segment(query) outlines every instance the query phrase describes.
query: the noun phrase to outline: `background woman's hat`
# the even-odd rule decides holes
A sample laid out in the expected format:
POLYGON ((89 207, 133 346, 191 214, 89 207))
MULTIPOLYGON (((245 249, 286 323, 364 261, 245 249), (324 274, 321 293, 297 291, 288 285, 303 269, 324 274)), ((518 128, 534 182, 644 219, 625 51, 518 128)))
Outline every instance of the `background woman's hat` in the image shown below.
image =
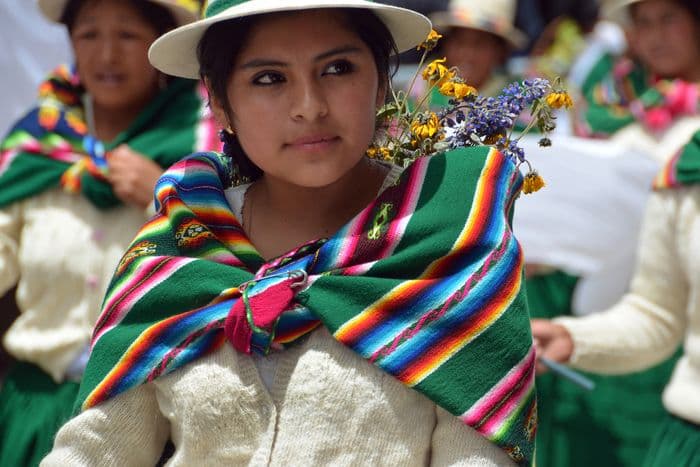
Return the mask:
POLYGON ((370 10, 385 24, 392 35, 399 51, 405 51, 416 46, 425 40, 431 29, 430 21, 424 16, 412 10, 377 3, 367 0, 211 0, 205 12, 205 19, 181 27, 167 33, 153 43, 149 51, 149 58, 154 67, 168 74, 193 79, 199 79, 199 66, 197 56, 197 47, 206 30, 213 24, 231 19, 260 14, 288 11, 333 8, 354 8, 370 10))
POLYGON ((476 29, 491 33, 504 39, 516 49, 521 48, 527 43, 527 36, 514 26, 517 3, 515 0, 451 0, 448 5, 447 10, 434 13, 430 18, 436 30, 442 33, 447 33, 449 29, 458 27, 476 29))
MULTIPOLYGON (((161 5, 169 10, 173 15, 178 26, 193 22, 199 18, 199 11, 200 5, 197 0, 142 0, 152 2, 161 5)), ((38 0, 38 5, 40 10, 46 18, 53 22, 60 23, 66 6, 70 0, 38 0)))
POLYGON ((629 22, 629 8, 632 4, 639 3, 647 0, 601 0, 601 16, 606 19, 616 22, 622 25, 627 25, 629 22))

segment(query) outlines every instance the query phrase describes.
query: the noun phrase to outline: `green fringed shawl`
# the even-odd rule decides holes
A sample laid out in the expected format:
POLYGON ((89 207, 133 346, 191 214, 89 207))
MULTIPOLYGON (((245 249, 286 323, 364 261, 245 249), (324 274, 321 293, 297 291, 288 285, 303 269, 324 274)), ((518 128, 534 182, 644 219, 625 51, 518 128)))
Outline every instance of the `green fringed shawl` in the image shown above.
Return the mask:
POLYGON ((217 138, 213 119, 205 115, 205 101, 197 90, 197 83, 191 80, 175 79, 151 101, 128 128, 109 143, 100 142, 88 133, 82 101, 84 90, 77 75, 66 65, 56 69, 40 87, 38 105, 19 121, 0 144, 0 208, 60 185, 69 192, 81 193, 98 208, 105 209, 120 204, 105 177, 107 171, 106 158, 110 150, 122 144, 127 144, 135 151, 149 157, 164 169, 194 151, 220 149, 220 143, 217 138))
POLYGON ((662 171, 658 174, 654 182, 654 189, 666 189, 692 185, 700 183, 700 130, 693 137, 665 166, 662 171))
POLYGON ((532 464, 536 417, 534 382, 534 353, 524 292, 522 251, 509 226, 512 207, 523 181, 515 164, 493 148, 475 147, 416 160, 395 183, 330 238, 312 242, 268 263, 254 249, 225 199, 224 189, 230 185, 231 160, 215 153, 197 154, 171 167, 157 185, 158 213, 140 232, 119 265, 108 292, 93 337, 93 348, 77 402, 84 410, 189 363, 229 342, 242 353, 280 351, 320 325, 328 328, 336 339, 411 388, 418 390, 506 451, 520 465, 532 464))
POLYGON ((576 132, 582 137, 603 137, 608 136, 635 122, 639 122, 652 132, 660 132, 666 129, 679 117, 700 114, 700 86, 696 83, 689 83, 678 79, 674 80, 659 79, 651 75, 638 64, 626 58, 621 59, 607 54, 594 67, 582 87, 584 101, 577 105, 576 132))

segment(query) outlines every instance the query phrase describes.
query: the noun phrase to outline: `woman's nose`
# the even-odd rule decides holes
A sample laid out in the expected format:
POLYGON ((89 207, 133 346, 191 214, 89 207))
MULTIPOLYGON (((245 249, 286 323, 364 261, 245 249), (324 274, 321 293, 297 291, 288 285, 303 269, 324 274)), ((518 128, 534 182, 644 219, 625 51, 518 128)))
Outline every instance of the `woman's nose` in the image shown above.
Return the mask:
POLYGON ((290 116, 295 120, 304 120, 313 121, 325 117, 328 113, 328 101, 323 86, 315 79, 307 79, 299 82, 292 88, 294 94, 290 111, 290 116))
POLYGON ((118 55, 118 46, 117 41, 109 38, 105 38, 100 45, 100 57, 103 62, 108 63, 112 63, 117 59, 118 55))

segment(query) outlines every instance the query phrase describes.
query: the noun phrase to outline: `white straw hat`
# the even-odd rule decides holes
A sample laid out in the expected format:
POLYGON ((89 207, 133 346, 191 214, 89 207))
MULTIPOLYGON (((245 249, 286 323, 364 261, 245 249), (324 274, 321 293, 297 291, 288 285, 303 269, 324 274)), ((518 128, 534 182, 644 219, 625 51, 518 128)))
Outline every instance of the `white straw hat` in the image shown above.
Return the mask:
POLYGON ((197 57, 198 45, 206 30, 213 24, 232 19, 267 13, 301 10, 335 8, 353 8, 371 10, 385 24, 392 35, 399 51, 404 51, 416 46, 425 40, 431 30, 430 21, 424 16, 414 11, 364 0, 211 0, 205 12, 205 19, 180 27, 165 34, 154 42, 149 51, 149 58, 154 67, 170 75, 194 79, 199 79, 199 65, 197 57))
POLYGON ((624 25, 628 24, 630 19, 629 14, 629 6, 636 3, 639 3, 646 0, 602 0, 601 11, 601 16, 604 18, 618 23, 624 25))
POLYGON ((451 0, 448 5, 447 10, 434 13, 430 18, 437 32, 446 33, 451 28, 461 27, 480 30, 494 34, 504 39, 515 48, 522 48, 527 43, 527 36, 514 26, 517 4, 516 0, 451 0))
MULTIPOLYGON (((169 10, 173 15, 178 26, 190 23, 198 19, 199 15, 198 6, 198 2, 194 0, 143 0, 152 2, 161 5, 169 10)), ((53 22, 60 23, 66 6, 70 0, 38 0, 38 5, 40 10, 46 18, 53 22)))

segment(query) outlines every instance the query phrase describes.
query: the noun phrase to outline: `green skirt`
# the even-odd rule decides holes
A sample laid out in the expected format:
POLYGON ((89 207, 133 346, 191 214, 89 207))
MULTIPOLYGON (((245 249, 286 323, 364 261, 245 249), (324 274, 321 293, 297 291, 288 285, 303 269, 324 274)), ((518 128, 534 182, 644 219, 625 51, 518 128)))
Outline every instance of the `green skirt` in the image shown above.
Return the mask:
POLYGON ((700 426, 681 419, 672 415, 668 414, 652 442, 643 467, 665 467, 669 466, 680 467, 700 467, 700 426))
MULTIPOLYGON (((539 423, 537 437, 537 467, 581 467, 593 465, 597 467, 636 467, 642 465, 648 451, 650 443, 666 414, 661 402, 661 394, 680 354, 680 350, 674 357, 649 370, 622 376, 608 376, 583 373, 596 383, 595 389, 589 392, 551 373, 538 376, 537 381, 539 423)), ((548 318, 571 314, 571 302, 577 279, 562 272, 555 272, 550 274, 529 278, 526 285, 530 311, 533 317, 548 318)))
POLYGON ((40 368, 30 363, 18 362, 6 375, 0 395, 0 467, 15 467, 36 466, 52 448, 54 437, 59 428, 70 418, 80 385, 72 382, 57 384, 40 368))

